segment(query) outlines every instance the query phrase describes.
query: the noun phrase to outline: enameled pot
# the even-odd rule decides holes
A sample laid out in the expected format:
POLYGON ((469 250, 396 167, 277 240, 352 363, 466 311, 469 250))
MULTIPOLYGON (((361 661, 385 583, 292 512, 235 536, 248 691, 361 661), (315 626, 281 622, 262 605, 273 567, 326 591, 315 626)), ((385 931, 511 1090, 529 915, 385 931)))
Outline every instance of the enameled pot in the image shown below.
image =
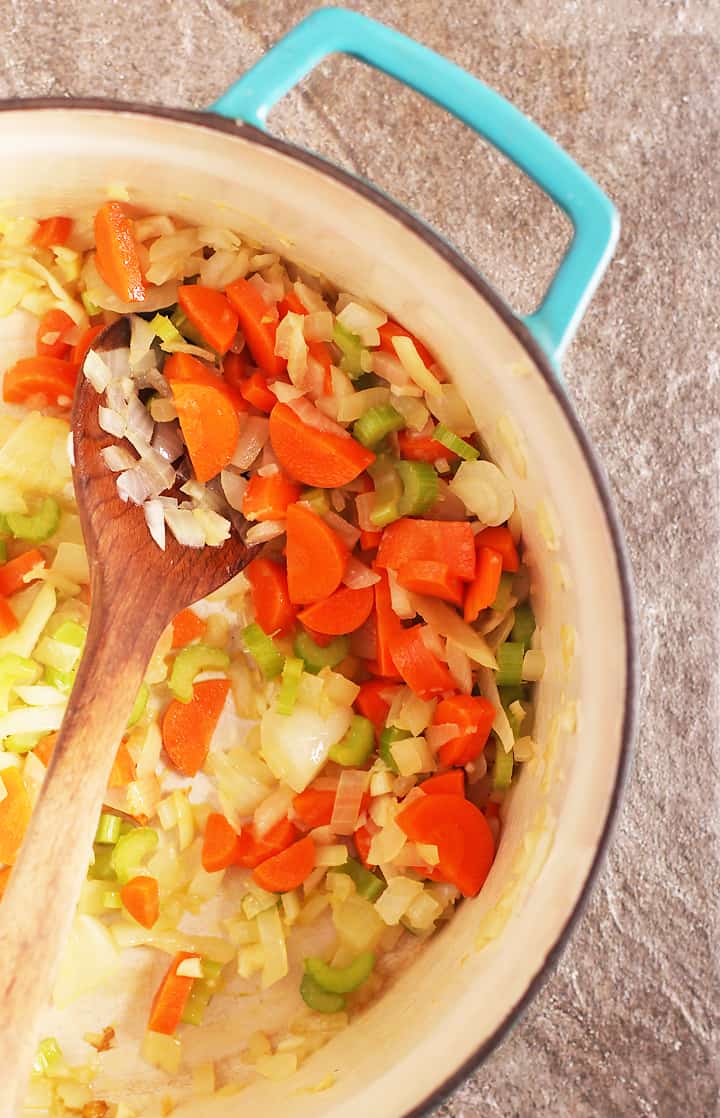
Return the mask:
MULTIPOLYGON (((321 1111, 326 1118, 400 1118, 432 1106, 490 1051, 547 975, 582 906, 604 850, 628 763, 634 716, 633 613, 628 563, 603 474, 564 390, 558 362, 611 256, 618 230, 614 208, 597 187, 544 133, 484 85, 420 45, 357 14, 325 8, 297 26, 206 114, 94 101, 53 100, 5 102, 0 113, 0 211, 5 214, 85 213, 98 206, 121 183, 135 205, 202 224, 229 225, 385 308, 437 352, 468 402, 489 449, 515 488, 532 565, 533 599, 548 667, 538 690, 535 732, 540 754, 524 766, 511 798, 500 850, 486 885, 421 952, 378 1001, 312 1057, 287 1084, 259 1080, 236 1096, 182 1101, 175 1115, 307 1118, 321 1111), (528 319, 519 319, 480 275, 434 232, 379 191, 310 153, 267 135, 262 124, 271 105, 326 55, 337 50, 351 54, 407 83, 448 109, 514 160, 570 216, 575 236, 541 305, 528 319), (322 1095, 301 1089, 322 1083, 322 1095)), ((73 1011, 76 1035, 112 1019, 142 1031, 142 1015, 132 1018, 144 978, 140 972, 113 994, 88 996, 73 1011)), ((149 1072, 120 1046, 109 1077, 126 1085, 129 1105, 149 1072)), ((211 1042, 227 1053, 237 1046, 241 1022, 230 1014, 211 1042)), ((266 1012, 266 999, 243 1008, 244 1021, 266 1012)), ((53 1015, 47 1031, 63 1033, 63 1022, 53 1015)))

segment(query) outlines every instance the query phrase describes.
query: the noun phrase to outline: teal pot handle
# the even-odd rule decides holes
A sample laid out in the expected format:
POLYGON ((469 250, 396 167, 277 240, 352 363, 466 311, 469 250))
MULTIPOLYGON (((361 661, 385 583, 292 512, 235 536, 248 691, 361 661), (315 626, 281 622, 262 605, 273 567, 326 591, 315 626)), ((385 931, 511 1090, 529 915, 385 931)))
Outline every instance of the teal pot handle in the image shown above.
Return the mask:
POLYGON ((590 177, 543 131, 496 92, 448 60, 402 34, 360 14, 339 8, 322 8, 297 25, 211 107, 213 111, 231 119, 241 119, 262 129, 271 108, 329 54, 340 52, 359 59, 420 92, 465 123, 514 162, 566 213, 574 228, 573 238, 537 310, 523 320, 556 368, 574 334, 611 257, 618 238, 619 220, 615 207, 590 177))

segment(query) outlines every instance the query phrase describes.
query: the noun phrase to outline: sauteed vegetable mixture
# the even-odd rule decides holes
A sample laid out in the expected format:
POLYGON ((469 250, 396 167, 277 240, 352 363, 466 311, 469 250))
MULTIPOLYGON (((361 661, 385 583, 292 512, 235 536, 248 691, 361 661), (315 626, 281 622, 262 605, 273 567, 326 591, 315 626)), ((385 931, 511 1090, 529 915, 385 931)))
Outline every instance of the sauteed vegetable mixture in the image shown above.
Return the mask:
MULTIPOLYGON (((245 572, 212 597, 179 614, 157 647, 115 759, 86 882, 54 997, 61 1007, 114 979, 126 953, 149 947, 166 958, 164 978, 147 994, 145 1038, 136 1038, 146 1060, 171 1073, 182 1066, 182 1038, 212 1016, 214 999, 283 982, 299 987, 298 1021, 328 1019, 324 1030, 290 1024, 284 1035, 250 1039, 245 1057, 261 1074, 281 1078, 382 989, 403 936, 427 937, 484 884, 502 834, 501 808, 518 765, 533 756, 531 683, 542 675, 519 520, 510 484, 487 456, 471 415, 436 355, 386 312, 223 228, 194 227, 109 200, 92 217, 0 220, 0 315, 15 314, 30 342, 4 374, 0 443, 0 887, 7 883, 52 752, 84 643, 89 612, 88 570, 71 485, 67 418, 77 377, 85 374, 98 392, 99 422, 108 435, 103 457, 123 499, 142 505, 154 544, 163 549, 170 534, 187 547, 219 546, 235 531, 258 550, 245 572), (89 346, 119 314, 130 314, 130 347, 100 356, 89 346), (324 928, 316 953, 298 956, 299 934, 324 928)), ((50 1037, 40 1046, 35 1073, 63 1083, 64 1056, 50 1037)))

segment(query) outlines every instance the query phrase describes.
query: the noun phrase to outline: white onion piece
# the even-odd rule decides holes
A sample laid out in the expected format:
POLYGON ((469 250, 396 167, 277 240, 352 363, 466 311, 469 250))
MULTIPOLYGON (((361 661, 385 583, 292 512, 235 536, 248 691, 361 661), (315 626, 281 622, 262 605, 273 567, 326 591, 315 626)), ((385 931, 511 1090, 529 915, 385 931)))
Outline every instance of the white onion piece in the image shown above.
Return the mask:
POLYGON ((281 403, 287 403, 302 396, 304 394, 302 390, 294 385, 283 381, 278 380, 267 386, 281 403))
POLYGON ((441 422, 457 435, 464 437, 474 433, 476 429, 473 419, 457 388, 452 384, 447 383, 440 386, 441 390, 440 394, 435 396, 428 395, 426 403, 432 414, 441 422))
POLYGON ((307 341, 331 341, 333 333, 333 317, 331 312, 326 310, 309 312, 305 317, 303 327, 305 337, 307 341))
POLYGON ((199 548, 205 546, 205 534, 201 525, 194 516, 192 510, 176 508, 165 507, 164 512, 166 523, 178 543, 185 546, 199 548))
POLYGON ((442 746, 460 734, 460 728, 455 724, 443 724, 432 725, 428 727, 425 733, 425 738, 428 746, 433 753, 437 753, 442 746))
POLYGON ((230 507, 238 511, 242 512, 243 501, 244 495, 249 483, 248 479, 228 469, 221 471, 220 480, 223 493, 230 507))
POLYGON ((129 365, 132 370, 136 369, 140 361, 144 359, 149 353, 155 337, 155 332, 150 323, 138 315, 131 315, 130 319, 131 333, 129 355, 129 365))
POLYGON ((340 422, 353 422, 361 417, 372 408, 387 403, 390 398, 390 389, 383 387, 376 387, 354 392, 341 398, 337 403, 337 417, 340 422))
POLYGON ((382 311, 376 308, 369 308, 351 300, 337 316, 338 321, 348 330, 359 337, 363 346, 378 346, 380 341, 378 327, 384 325, 387 321, 387 315, 382 311))
POLYGON ((327 305, 321 293, 301 281, 297 281, 293 286, 294 290, 301 302, 308 312, 319 312, 327 310, 327 305))
POLYGON ((392 338, 392 344, 403 367, 413 381, 430 397, 438 397, 441 393, 441 385, 437 378, 433 375, 422 360, 412 339, 401 334, 392 338))
POLYGON ((362 798, 368 785, 368 773, 361 770, 343 769, 340 776, 330 823, 331 830, 338 835, 352 835, 356 829, 362 798))
POLYGON ((224 249, 219 249, 208 259, 201 264, 198 281, 201 285, 219 290, 223 290, 236 279, 243 278, 247 273, 250 255, 248 250, 229 251, 224 249))
POLYGON ((112 378, 112 375, 110 367, 97 351, 91 348, 88 352, 83 365, 83 371, 85 376, 98 394, 102 394, 106 389, 112 378))
POLYGON ((495 719, 492 728, 499 738, 506 753, 512 750, 514 745, 514 735, 506 714, 501 702, 493 671, 486 667, 479 667, 477 674, 477 680, 480 693, 491 702, 495 710, 495 719))
POLYGON ((246 470, 251 466, 267 442, 269 435, 269 422, 265 417, 247 416, 241 429, 238 443, 230 463, 239 470, 246 470))
POLYGON ((145 478, 141 476, 135 467, 120 474, 117 479, 117 488, 120 498, 125 502, 130 501, 136 504, 143 504, 151 494, 145 478))
POLYGON ((171 464, 154 451, 149 448, 135 468, 146 481, 149 487, 151 496, 158 496, 174 484, 176 477, 176 473, 171 464))
POLYGON ((123 446, 113 444, 101 450, 101 455, 108 469, 114 472, 120 472, 126 470, 131 470, 136 466, 137 461, 127 448, 123 446))
POLYGON ((285 533, 286 529, 286 521, 266 521, 253 525, 248 531, 245 538, 248 546, 252 546, 267 542, 285 533))
POLYGON ((185 445, 177 421, 157 423, 151 441, 151 447, 168 462, 174 462, 184 453, 185 445))
POLYGON ((377 526, 371 521, 371 515, 375 506, 375 492, 359 493, 355 499, 356 512, 359 526, 362 531, 378 531, 377 526))
POLYGON ((394 613, 399 617, 403 619, 410 619, 415 617, 417 612, 411 600, 409 591, 408 591, 398 583, 395 573, 389 570, 387 571, 391 602, 391 607, 394 613))
POLYGON ((143 439, 149 444, 154 430, 154 424, 151 416, 135 392, 128 397, 128 411, 127 424, 129 433, 143 439))
POLYGON ((455 641, 467 654, 473 662, 496 670, 497 666, 495 659, 485 640, 466 623, 451 607, 437 599, 422 595, 411 593, 411 601, 417 612, 442 635, 455 641))
POLYGON ((496 526, 504 523, 511 515, 514 509, 515 501, 512 487, 504 475, 494 463, 480 460, 462 462, 449 486, 450 489, 481 522, 490 526, 496 526))
POLYGON ((100 429, 118 438, 122 438, 125 432, 126 426, 125 422, 119 414, 111 409, 100 405, 98 412, 98 421, 100 429))
POLYGON ((282 819, 286 817, 291 806, 295 794, 289 786, 281 784, 263 800, 255 810, 253 820, 254 831, 259 838, 263 835, 282 819))
POLYGON ((446 661, 447 657, 446 644, 439 632, 431 624, 427 624, 421 627, 420 636, 426 648, 441 660, 446 661))
POLYGON ((289 402, 289 406, 307 426, 314 428, 320 431, 346 438, 350 438, 350 433, 344 428, 321 412, 304 397, 300 398, 289 402))
POLYGON ((322 513, 322 518, 328 526, 332 528, 337 534, 347 545, 350 550, 354 548, 360 537, 360 531, 342 517, 332 510, 322 513))
POLYGON ((423 514, 425 518, 438 521, 453 521, 466 520, 468 514, 464 504, 458 495, 451 490, 445 481, 438 479, 437 499, 429 510, 423 514))
POLYGON ((348 561, 342 581, 344 585, 351 589, 362 589, 371 586, 380 581, 380 576, 355 557, 351 557, 348 561))
POLYGON ((148 500, 143 505, 143 510, 147 524, 151 537, 161 550, 165 550, 165 541, 166 537, 165 526, 165 509, 162 503, 157 500, 148 500))
POLYGON ((461 691, 466 694, 471 694, 473 685, 472 663, 464 649, 452 639, 448 639, 446 643, 446 654, 449 671, 456 681, 461 691))
POLYGON ((411 383, 410 377, 398 359, 382 351, 375 351, 372 355, 372 372, 397 387, 405 387, 411 383))

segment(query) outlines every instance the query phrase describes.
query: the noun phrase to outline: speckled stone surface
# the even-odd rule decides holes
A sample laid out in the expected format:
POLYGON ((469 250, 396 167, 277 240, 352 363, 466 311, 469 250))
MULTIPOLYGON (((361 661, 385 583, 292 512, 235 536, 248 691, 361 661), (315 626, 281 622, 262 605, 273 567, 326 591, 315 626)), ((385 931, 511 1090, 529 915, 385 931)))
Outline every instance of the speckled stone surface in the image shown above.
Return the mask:
MULTIPOLYGON (((709 0, 515 0, 507 4, 479 0, 367 0, 349 5, 403 29, 499 89, 552 134, 617 200, 624 224, 620 250, 565 362, 571 395, 604 461, 625 527, 636 575, 640 623, 641 718, 634 771, 612 849, 591 901, 557 970, 517 1027, 487 1062, 437 1112, 447 1118, 501 1116, 710 1118, 718 1113, 719 887, 720 816, 716 670, 718 657, 718 435, 720 426, 719 223, 720 4, 709 0)), ((271 120, 272 128, 370 177, 447 234, 519 309, 529 309, 562 250, 567 228, 537 191, 445 114, 356 63, 333 59, 284 101, 271 120)), ((228 2, 220 0, 5 0, 0 6, 0 96, 101 95, 197 107, 208 103, 313 5, 303 0, 228 2)))

